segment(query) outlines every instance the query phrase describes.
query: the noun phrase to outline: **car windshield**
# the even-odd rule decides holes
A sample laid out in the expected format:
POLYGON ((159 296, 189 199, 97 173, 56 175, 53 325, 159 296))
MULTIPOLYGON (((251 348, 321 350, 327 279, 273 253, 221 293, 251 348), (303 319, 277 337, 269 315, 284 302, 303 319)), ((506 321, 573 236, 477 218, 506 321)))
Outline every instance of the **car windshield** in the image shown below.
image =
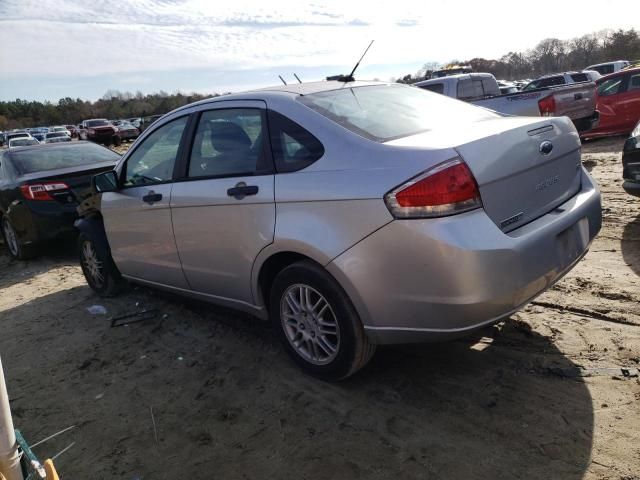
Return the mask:
POLYGON ((374 86, 349 87, 297 97, 300 102, 345 128, 366 138, 379 142, 384 142, 428 131, 445 124, 455 124, 462 118, 466 120, 479 120, 485 118, 492 118, 496 114, 475 106, 418 88, 399 85, 372 85, 374 86))
POLYGON ((23 137, 25 138, 19 138, 11 140, 9 146, 12 147, 24 146, 35 145, 39 144, 38 140, 37 140, 33 138, 29 138, 23 137))
POLYGON ((25 174, 49 170, 76 167, 107 161, 115 162, 120 158, 118 154, 98 145, 91 143, 80 143, 66 144, 45 145, 37 148, 14 151, 9 155, 15 168, 19 174, 25 174))
POLYGON ((87 127, 107 126, 110 125, 108 121, 106 120, 91 120, 86 122, 87 127))
POLYGON ((64 127, 54 127, 53 130, 55 132, 63 132, 67 129, 64 127))

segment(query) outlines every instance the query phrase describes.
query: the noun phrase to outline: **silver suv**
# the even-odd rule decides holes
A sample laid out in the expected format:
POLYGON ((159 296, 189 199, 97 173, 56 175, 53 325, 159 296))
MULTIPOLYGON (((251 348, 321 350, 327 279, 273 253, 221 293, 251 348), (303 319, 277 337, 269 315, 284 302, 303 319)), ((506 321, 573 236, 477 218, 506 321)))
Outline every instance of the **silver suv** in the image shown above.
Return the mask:
POLYGON ((94 177, 94 189, 102 195, 96 206, 78 222, 81 264, 89 285, 100 294, 112 295, 124 279, 243 310, 273 321, 287 351, 308 372, 325 379, 341 379, 360 369, 371 357, 377 344, 431 341, 460 336, 507 317, 550 286, 578 262, 601 226, 600 197, 596 184, 581 166, 579 137, 569 119, 506 117, 422 89, 394 84, 321 82, 286 86, 215 98, 183 107, 156 121, 121 159, 114 170, 94 177))

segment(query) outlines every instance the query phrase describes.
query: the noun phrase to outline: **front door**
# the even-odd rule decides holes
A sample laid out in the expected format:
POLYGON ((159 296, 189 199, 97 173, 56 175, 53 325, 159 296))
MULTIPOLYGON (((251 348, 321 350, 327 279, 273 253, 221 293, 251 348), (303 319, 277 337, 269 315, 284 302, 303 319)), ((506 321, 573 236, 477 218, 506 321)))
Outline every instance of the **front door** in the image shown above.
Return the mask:
POLYGON ((187 124, 188 116, 183 116, 159 127, 144 139, 127 158, 120 175, 122 188, 116 192, 102 194, 101 209, 112 256, 122 275, 180 288, 188 288, 180 263, 173 232, 170 206, 173 172, 187 124))
POLYGON ((251 291, 251 273, 254 261, 260 251, 273 241, 275 224, 274 179, 271 155, 267 140, 264 102, 227 102, 225 107, 203 111, 200 116, 183 180, 174 184, 171 201, 175 237, 184 272, 192 289, 197 292, 248 303, 254 303, 251 291))
POLYGON ((597 108, 600 114, 600 123, 598 129, 610 133, 618 132, 624 129, 625 119, 623 105, 621 101, 623 95, 626 90, 626 85, 625 76, 619 75, 605 80, 598 85, 598 99, 597 108))

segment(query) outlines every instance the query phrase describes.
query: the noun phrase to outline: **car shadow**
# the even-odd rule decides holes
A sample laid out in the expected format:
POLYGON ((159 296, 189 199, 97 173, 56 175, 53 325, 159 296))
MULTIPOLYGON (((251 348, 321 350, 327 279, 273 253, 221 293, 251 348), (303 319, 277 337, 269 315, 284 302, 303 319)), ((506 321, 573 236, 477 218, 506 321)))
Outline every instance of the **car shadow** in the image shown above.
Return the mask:
MULTIPOLYGON (((481 333, 485 337, 447 343, 380 348, 370 364, 352 378, 332 385, 305 375, 288 359, 266 323, 208 305, 183 301, 145 288, 130 288, 119 297, 99 299, 86 287, 75 287, 37 298, 0 314, 3 333, 0 342, 17 427, 34 440, 70 425, 78 425, 71 436, 80 447, 57 460, 58 470, 70 478, 96 478, 111 473, 121 478, 203 478, 202 472, 215 471, 218 478, 288 478, 293 471, 296 478, 393 478, 538 479, 543 478, 582 479, 589 465, 594 427, 592 398, 574 363, 550 340, 514 318, 481 333), (108 317, 151 307, 158 310, 152 319, 112 328, 108 317), (85 307, 100 302, 109 312, 107 316, 90 316, 85 307)), ((55 438, 44 451, 58 452, 72 440, 55 438)))
POLYGON ((39 251, 37 256, 31 259, 25 261, 15 260, 10 257, 6 248, 2 240, 0 238, 0 289, 47 272, 52 268, 59 266, 70 266, 79 265, 78 257, 76 247, 76 240, 72 238, 67 238, 50 242, 42 247, 39 251))
POLYGON ((624 261, 637 275, 640 275, 640 215, 627 223, 624 228, 621 241, 621 250, 624 261))

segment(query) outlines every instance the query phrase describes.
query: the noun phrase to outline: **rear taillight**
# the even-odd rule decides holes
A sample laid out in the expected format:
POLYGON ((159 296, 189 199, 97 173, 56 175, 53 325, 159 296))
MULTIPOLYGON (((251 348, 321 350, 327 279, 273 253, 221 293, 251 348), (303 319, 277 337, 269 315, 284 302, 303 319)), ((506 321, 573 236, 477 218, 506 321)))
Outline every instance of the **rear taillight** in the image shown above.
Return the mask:
POLYGON ((70 189, 64 182, 49 182, 51 183, 28 184, 22 185, 20 189, 24 198, 30 200, 44 201, 55 200, 51 195, 57 192, 68 190, 70 189))
POLYGON ((541 116, 554 116, 556 107, 554 96, 550 95, 538 101, 539 110, 541 116))
POLYGON ((385 195, 385 202, 391 213, 397 218, 420 218, 445 216, 460 213, 481 207, 482 205, 477 184, 468 166, 459 157, 438 165, 397 188, 385 195))

